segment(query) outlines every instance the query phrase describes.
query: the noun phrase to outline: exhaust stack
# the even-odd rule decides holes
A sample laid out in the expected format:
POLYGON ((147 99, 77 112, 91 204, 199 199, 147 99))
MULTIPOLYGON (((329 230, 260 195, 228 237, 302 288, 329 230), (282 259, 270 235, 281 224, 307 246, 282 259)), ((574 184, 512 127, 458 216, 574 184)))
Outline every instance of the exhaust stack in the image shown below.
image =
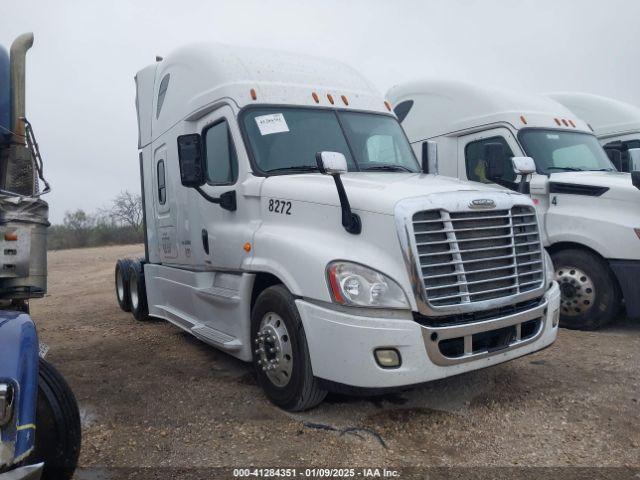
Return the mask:
POLYGON ((34 37, 33 33, 25 33, 16 38, 11 46, 10 53, 11 89, 11 129, 14 133, 14 137, 13 141, 16 143, 25 144, 25 127, 24 122, 20 119, 25 117, 26 107, 26 53, 32 46, 34 41, 34 37))

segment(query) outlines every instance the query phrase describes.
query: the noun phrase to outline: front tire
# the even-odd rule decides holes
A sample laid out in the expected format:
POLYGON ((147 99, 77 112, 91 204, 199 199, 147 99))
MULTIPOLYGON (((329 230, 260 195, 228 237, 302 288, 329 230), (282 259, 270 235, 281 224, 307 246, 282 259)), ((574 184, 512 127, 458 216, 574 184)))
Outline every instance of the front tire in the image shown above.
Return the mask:
POLYGON ((79 411, 76 399, 68 384, 59 372, 44 359, 40 358, 39 363, 39 376, 38 395, 36 415, 36 434, 34 450, 29 457, 28 462, 33 463, 45 462, 42 480, 67 480, 71 478, 76 468, 81 446, 81 427, 79 411))
POLYGON ((571 329, 592 330, 600 328, 613 320, 619 311, 621 303, 621 293, 615 277, 608 264, 600 257, 588 251, 575 249, 558 251, 551 255, 561 292, 560 326, 571 329))
POLYGON ((310 409, 321 403, 328 392, 320 387, 318 381, 313 375, 306 337, 301 319, 292 294, 281 284, 266 289, 258 296, 251 315, 251 338, 254 343, 253 362, 258 383, 272 403, 288 411, 301 411, 310 409))

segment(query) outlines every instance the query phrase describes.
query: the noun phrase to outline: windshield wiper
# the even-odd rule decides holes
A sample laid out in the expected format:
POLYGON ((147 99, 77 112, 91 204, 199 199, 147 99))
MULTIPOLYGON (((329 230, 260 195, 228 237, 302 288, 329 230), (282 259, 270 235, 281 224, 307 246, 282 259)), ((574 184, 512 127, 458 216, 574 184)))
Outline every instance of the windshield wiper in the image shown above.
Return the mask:
POLYGON ((266 173, 284 172, 319 172, 318 166, 304 165, 300 166, 296 166, 284 167, 268 170, 267 169, 266 173))
POLYGON ((546 168, 548 169, 546 170, 554 170, 569 171, 573 171, 575 172, 580 171, 584 171, 583 169, 572 167, 562 167, 554 166, 550 166, 546 168))
POLYGON ((388 171, 393 172, 404 171, 412 173, 416 173, 406 167, 399 165, 376 165, 378 166, 373 166, 362 169, 362 171, 388 171))
POLYGON ((608 168, 605 168, 601 169, 590 169, 586 171, 591 171, 608 172, 615 171, 614 169, 608 168))

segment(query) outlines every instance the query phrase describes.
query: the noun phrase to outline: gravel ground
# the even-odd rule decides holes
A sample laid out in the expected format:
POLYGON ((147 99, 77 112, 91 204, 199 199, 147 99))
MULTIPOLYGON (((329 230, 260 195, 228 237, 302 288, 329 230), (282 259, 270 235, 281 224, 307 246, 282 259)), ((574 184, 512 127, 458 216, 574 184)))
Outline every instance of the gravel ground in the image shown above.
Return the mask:
POLYGON ((82 467, 167 467, 332 466, 357 467, 384 466, 405 467, 554 466, 599 466, 640 467, 640 324, 623 319, 599 332, 580 332, 561 329, 557 342, 542 352, 487 369, 437 381, 420 388, 384 397, 360 398, 332 395, 314 411, 291 415, 271 405, 257 387, 248 365, 208 346, 164 321, 140 323, 117 307, 113 286, 113 270, 116 258, 141 255, 141 245, 50 252, 49 263, 49 296, 32 303, 32 314, 38 325, 41 339, 50 346, 48 358, 63 372, 77 395, 83 418, 83 448, 80 461, 82 467))

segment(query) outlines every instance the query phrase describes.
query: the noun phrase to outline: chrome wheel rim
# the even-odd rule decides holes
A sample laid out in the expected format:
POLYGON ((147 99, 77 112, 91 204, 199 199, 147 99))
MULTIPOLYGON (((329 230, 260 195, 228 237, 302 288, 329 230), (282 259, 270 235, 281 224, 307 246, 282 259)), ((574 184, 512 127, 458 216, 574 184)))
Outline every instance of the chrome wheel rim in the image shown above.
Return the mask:
POLYGON ((279 315, 273 312, 270 312, 265 314, 261 321, 259 329, 254 342, 256 346, 255 355, 258 368, 262 370, 273 384, 278 387, 285 387, 289 382, 291 377, 293 362, 291 340, 288 332, 285 323, 279 315))
POLYGON ((568 316, 575 316, 586 313, 594 304, 596 294, 596 290, 593 282, 589 276, 582 270, 578 268, 569 266, 565 266, 560 268, 556 269, 556 280, 558 281, 561 292, 561 313, 568 316))
POLYGON ((137 279, 134 274, 130 278, 130 293, 131 305, 132 309, 136 310, 138 306, 138 300, 139 302, 138 296, 137 279))
POLYGON ((120 269, 118 269, 116 275, 116 288, 118 299, 120 302, 124 301, 124 284, 122 276, 122 273, 120 269))

